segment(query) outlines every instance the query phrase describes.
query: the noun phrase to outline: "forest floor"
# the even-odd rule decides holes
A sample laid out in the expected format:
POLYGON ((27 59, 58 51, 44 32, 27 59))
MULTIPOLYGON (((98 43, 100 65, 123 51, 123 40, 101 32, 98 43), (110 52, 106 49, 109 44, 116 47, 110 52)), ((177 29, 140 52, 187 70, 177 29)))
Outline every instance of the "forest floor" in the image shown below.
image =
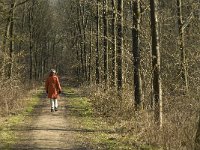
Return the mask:
POLYGON ((27 149, 38 150, 42 149, 51 150, 90 150, 95 149, 107 150, 134 149, 132 150, 140 149, 147 150, 153 149, 144 145, 138 145, 133 141, 135 141, 134 136, 126 136, 116 129, 116 125, 112 125, 107 123, 104 118, 93 115, 93 112, 90 100, 85 97, 78 94, 77 90, 73 88, 64 88, 63 92, 59 101, 59 110, 56 112, 50 112, 50 105, 49 101, 44 93, 43 94, 44 90, 40 90, 36 96, 38 100, 35 100, 33 108, 29 108, 29 112, 24 115, 15 116, 14 118, 6 120, 7 126, 0 124, 0 141, 3 141, 0 145, 0 149, 13 150, 23 150, 27 149), (1 138, 4 137, 3 140, 1 138))

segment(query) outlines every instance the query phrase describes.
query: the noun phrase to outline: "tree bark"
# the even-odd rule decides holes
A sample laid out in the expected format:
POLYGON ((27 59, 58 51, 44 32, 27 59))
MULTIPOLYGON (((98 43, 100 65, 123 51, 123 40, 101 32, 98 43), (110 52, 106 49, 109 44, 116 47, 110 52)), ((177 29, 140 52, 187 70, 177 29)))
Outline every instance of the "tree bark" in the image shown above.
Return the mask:
POLYGON ((76 69, 77 73, 78 80, 80 80, 81 75, 80 71, 81 73, 81 71, 80 67, 81 69, 80 64, 80 56, 79 52, 80 46, 79 48, 79 44, 77 41, 76 46, 76 52, 77 66, 77 71, 76 69))
POLYGON ((34 11, 35 1, 33 0, 31 2, 31 4, 29 12, 29 80, 31 81, 33 78, 33 50, 34 46, 33 39, 34 34, 33 31, 34 29, 33 24, 34 20, 33 19, 34 11))
POLYGON ((97 39, 96 44, 96 84, 99 84, 100 80, 99 64, 99 41, 100 27, 99 26, 100 20, 99 7, 100 3, 99 5, 99 0, 97 0, 97 12, 96 16, 97 14, 96 19, 96 23, 97 21, 96 26, 97 33, 96 36, 96 41, 97 39))
POLYGON ((29 80, 31 81, 33 78, 33 11, 34 1, 32 1, 32 5, 29 14, 29 80))
POLYGON ((78 9, 79 17, 79 24, 78 22, 81 38, 81 48, 82 54, 81 52, 82 56, 82 70, 83 76, 84 76, 86 81, 88 80, 87 77, 88 79, 87 63, 88 63, 87 60, 86 42, 86 32, 88 20, 85 13, 85 3, 83 6, 79 0, 79 11, 78 9))
POLYGON ((162 127, 162 98, 161 81, 160 64, 160 51, 159 47, 160 47, 159 43, 158 26, 157 8, 157 0, 150 0, 150 5, 151 23, 151 27, 152 45, 152 60, 153 78, 153 98, 155 102, 155 110, 154 115, 155 113, 155 118, 156 124, 157 122, 159 126, 162 127))
MULTIPOLYGON (((79 37, 80 42, 79 46, 80 44, 80 53, 81 67, 81 75, 84 76, 85 72, 84 61, 83 54, 84 56, 83 51, 82 42, 83 44, 83 42, 81 37, 79 37)), ((80 21, 78 23, 79 32, 82 37, 82 33, 80 21)))
POLYGON ((123 83, 122 78, 122 61, 123 45, 123 0, 118 0, 118 16, 117 31, 117 60, 116 58, 117 66, 117 89, 119 93, 120 96, 122 93, 122 81, 123 83))
POLYGON ((132 36, 132 49, 133 55, 134 69, 134 89, 135 105, 135 109, 138 110, 140 108, 141 104, 141 91, 142 93, 141 84, 140 67, 140 42, 139 38, 140 24, 140 0, 136 0, 138 1, 133 1, 133 19, 132 36))
POLYGON ((11 5, 9 15, 10 21, 9 36, 9 60, 10 58, 9 62, 8 73, 8 78, 10 79, 12 77, 13 63, 13 56, 14 42, 13 35, 14 37, 13 33, 14 27, 14 10, 15 0, 12 0, 11 3, 11 5))
POLYGON ((112 0, 112 26, 111 24, 112 28, 112 53, 111 55, 112 59, 111 57, 112 63, 111 78, 111 86, 114 87, 116 86, 116 48, 117 50, 116 43, 116 26, 117 22, 116 24, 117 19, 116 6, 116 1, 114 0, 112 0))
POLYGON ((91 79, 92 81, 91 77, 92 63, 92 54, 93 44, 92 46, 93 42, 93 28, 92 30, 93 25, 91 22, 90 31, 90 45, 89 56, 88 60, 89 58, 88 62, 89 60, 88 73, 88 80, 91 84, 91 79))
POLYGON ((184 46, 184 31, 183 26, 182 11, 182 0, 177 0, 177 8, 178 24, 178 28, 179 32, 178 39, 178 44, 181 55, 181 77, 183 81, 184 86, 184 90, 187 94, 188 92, 188 74, 187 69, 186 54, 184 46))
POLYGON ((103 0, 103 23, 104 27, 103 30, 104 28, 103 36, 104 34, 103 41, 104 57, 104 75, 105 89, 107 89, 108 75, 108 28, 107 13, 107 0, 103 0))
POLYGON ((194 150, 199 150, 200 148, 200 114, 199 112, 199 117, 197 129, 195 140, 195 143, 194 150))

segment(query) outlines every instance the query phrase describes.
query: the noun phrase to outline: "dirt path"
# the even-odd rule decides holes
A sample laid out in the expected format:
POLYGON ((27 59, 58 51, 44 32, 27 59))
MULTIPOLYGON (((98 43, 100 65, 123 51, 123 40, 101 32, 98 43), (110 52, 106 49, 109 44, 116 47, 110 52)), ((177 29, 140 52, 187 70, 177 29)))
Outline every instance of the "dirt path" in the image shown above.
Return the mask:
POLYGON ((15 130, 19 139, 18 140, 17 144, 10 149, 13 149, 20 150, 31 149, 35 150, 44 149, 51 150, 49 149, 62 150, 83 150, 88 149, 76 143, 75 139, 77 138, 79 130, 75 128, 71 120, 73 120, 73 116, 67 115, 70 114, 66 108, 67 108, 67 97, 64 93, 59 100, 59 110, 56 112, 50 112, 50 107, 49 100, 45 98, 44 94, 41 98, 41 101, 39 105, 35 108, 34 112, 29 116, 28 116, 26 121, 17 129, 12 129, 15 130))
POLYGON ((20 123, 22 124, 10 128, 11 133, 16 134, 14 143, 17 143, 14 145, 9 143, 5 150, 130 150, 128 149, 135 150, 137 146, 133 141, 133 145, 131 142, 134 137, 127 138, 123 133, 123 129, 117 127, 120 125, 114 124, 110 124, 104 119, 107 119, 94 114, 92 105, 91 101, 79 92, 78 93, 79 89, 73 88, 65 87, 60 99, 59 100, 59 110, 56 112, 50 112, 50 104, 48 100, 45 95, 41 96, 39 104, 34 108, 34 111, 27 116, 25 116, 25 120, 20 123))

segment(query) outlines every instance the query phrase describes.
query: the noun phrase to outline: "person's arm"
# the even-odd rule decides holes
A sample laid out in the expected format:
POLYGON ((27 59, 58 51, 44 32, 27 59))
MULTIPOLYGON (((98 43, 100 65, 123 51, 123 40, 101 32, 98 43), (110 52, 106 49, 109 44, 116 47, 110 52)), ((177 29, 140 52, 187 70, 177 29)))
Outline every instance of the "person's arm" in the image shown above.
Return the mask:
POLYGON ((61 87, 58 77, 57 78, 57 85, 58 93, 60 94, 62 90, 61 87))

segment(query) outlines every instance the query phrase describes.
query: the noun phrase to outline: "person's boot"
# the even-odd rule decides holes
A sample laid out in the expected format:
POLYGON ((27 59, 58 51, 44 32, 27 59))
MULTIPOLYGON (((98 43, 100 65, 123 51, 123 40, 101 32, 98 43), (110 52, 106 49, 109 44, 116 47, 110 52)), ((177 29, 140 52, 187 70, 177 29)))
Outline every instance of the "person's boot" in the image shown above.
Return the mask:
POLYGON ((55 107, 55 111, 58 111, 58 109, 59 108, 55 107))
POLYGON ((51 112, 54 112, 54 109, 51 109, 51 112))

